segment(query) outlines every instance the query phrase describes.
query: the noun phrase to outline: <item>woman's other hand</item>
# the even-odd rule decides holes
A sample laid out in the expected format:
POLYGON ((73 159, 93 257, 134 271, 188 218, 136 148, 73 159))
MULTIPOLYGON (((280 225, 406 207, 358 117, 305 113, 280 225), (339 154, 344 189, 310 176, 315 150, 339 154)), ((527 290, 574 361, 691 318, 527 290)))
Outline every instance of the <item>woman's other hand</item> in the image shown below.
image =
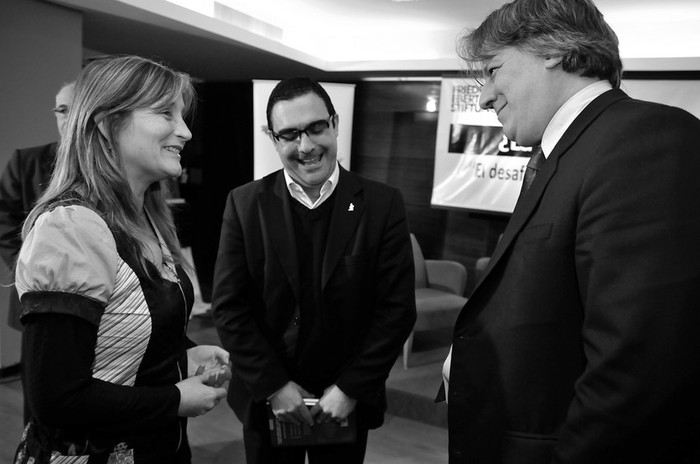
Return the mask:
POLYGON ((230 362, 229 353, 221 347, 213 345, 200 345, 187 350, 188 364, 188 377, 198 375, 205 371, 215 368, 226 366, 230 368, 230 362))

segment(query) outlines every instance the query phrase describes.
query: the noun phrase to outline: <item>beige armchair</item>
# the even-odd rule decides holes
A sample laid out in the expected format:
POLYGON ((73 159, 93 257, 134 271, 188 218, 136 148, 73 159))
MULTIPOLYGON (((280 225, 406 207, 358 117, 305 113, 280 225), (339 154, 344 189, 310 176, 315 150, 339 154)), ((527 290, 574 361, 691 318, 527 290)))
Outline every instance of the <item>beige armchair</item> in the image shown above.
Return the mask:
POLYGON ((454 326, 458 315, 467 300, 463 295, 466 287, 467 273, 465 266, 458 262, 446 260, 426 260, 414 235, 411 233, 415 271, 415 287, 417 318, 414 328, 404 345, 403 352, 403 368, 408 369, 408 357, 412 350, 414 331, 425 331, 454 326))

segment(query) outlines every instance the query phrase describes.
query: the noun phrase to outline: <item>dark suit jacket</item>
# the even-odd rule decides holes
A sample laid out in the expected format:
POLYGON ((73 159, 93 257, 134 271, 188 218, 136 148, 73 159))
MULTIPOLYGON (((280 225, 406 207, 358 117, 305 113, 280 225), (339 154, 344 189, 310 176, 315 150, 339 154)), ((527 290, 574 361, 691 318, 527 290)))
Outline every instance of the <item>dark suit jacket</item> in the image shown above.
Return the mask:
POLYGON ((595 99, 576 119, 553 150, 526 194, 522 196, 483 276, 457 320, 454 334, 448 406, 450 463, 562 463, 573 464, 698 462, 700 439, 700 302, 700 152, 698 140, 700 121, 679 109, 631 99, 619 90, 612 90, 595 99))
MULTIPOLYGON (((398 190, 360 177, 341 168, 339 183, 330 201, 334 201, 322 272, 324 324, 328 332, 324 349, 319 350, 315 359, 316 381, 321 372, 326 387, 334 383, 346 394, 357 400, 358 419, 370 428, 381 426, 385 409, 384 383, 415 320, 414 272, 410 239, 402 197, 398 190)), ((237 188, 230 193, 224 215, 215 273, 213 296, 213 314, 223 346, 231 353, 233 376, 229 387, 228 402, 244 425, 249 425, 251 403, 264 401, 291 379, 309 390, 310 379, 293 375, 292 371, 309 366, 295 366, 294 361, 285 358, 284 333, 291 323, 300 294, 299 260, 308 258, 297 256, 291 207, 291 199, 281 170, 262 179, 237 188)))
MULTIPOLYGON (((21 228, 26 217, 49 182, 56 153, 57 143, 24 149, 16 150, 6 166, 0 179, 0 255, 10 270, 14 271, 15 262, 21 246, 21 228)), ((16 290, 13 285, 10 299, 9 318, 8 322, 11 327, 21 330, 19 319, 21 308, 16 290)))

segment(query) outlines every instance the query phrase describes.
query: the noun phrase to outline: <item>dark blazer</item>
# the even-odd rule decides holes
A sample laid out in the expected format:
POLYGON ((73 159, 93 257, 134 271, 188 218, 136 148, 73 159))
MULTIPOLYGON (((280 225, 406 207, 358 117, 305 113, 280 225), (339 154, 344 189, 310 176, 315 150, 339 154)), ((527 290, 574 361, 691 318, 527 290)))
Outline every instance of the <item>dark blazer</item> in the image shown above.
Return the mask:
MULTIPOLYGON (((317 350, 313 363, 316 384, 320 379, 326 388, 334 383, 347 395, 357 400, 358 419, 371 429, 382 424, 385 407, 384 383, 415 321, 414 271, 410 239, 402 197, 397 189, 357 176, 341 168, 339 182, 330 201, 334 201, 322 271, 323 299, 323 323, 327 332, 324 348, 317 350)), ((307 372, 310 366, 300 366, 285 357, 284 333, 292 321, 300 294, 299 260, 308 258, 297 256, 291 205, 291 199, 282 170, 230 192, 224 215, 215 273, 213 295, 213 314, 221 341, 231 355, 233 374, 227 400, 245 426, 250 423, 250 408, 253 402, 263 402, 291 379, 309 390, 310 377, 295 372, 307 372)))
POLYGON ((595 99, 576 119, 549 156, 527 193, 521 197, 482 279, 458 317, 454 333, 448 408, 450 463, 529 464, 554 462, 572 464, 700 462, 700 338, 697 333, 700 326, 700 152, 698 141, 700 122, 684 110, 631 99, 620 90, 612 90, 595 99))
MULTIPOLYGON (((8 162, 0 178, 0 255, 10 270, 14 272, 15 261, 21 246, 21 230, 23 223, 36 201, 48 184, 56 154, 57 142, 51 144, 16 150, 8 162)), ((14 285, 11 291, 8 324, 19 331, 22 327, 19 319, 21 308, 14 285)))

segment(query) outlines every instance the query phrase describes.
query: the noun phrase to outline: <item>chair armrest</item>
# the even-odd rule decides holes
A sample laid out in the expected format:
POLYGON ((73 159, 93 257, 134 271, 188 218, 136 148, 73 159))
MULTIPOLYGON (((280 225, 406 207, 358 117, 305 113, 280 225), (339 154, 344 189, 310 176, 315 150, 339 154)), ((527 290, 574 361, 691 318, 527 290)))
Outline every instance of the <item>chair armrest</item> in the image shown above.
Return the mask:
POLYGON ((490 257, 480 257, 482 258, 478 258, 475 265, 476 279, 477 282, 480 281, 483 274, 490 261, 490 257))
POLYGON ((429 287, 449 292, 463 297, 466 286, 467 276, 466 267, 459 262, 447 260, 425 260, 429 287))

